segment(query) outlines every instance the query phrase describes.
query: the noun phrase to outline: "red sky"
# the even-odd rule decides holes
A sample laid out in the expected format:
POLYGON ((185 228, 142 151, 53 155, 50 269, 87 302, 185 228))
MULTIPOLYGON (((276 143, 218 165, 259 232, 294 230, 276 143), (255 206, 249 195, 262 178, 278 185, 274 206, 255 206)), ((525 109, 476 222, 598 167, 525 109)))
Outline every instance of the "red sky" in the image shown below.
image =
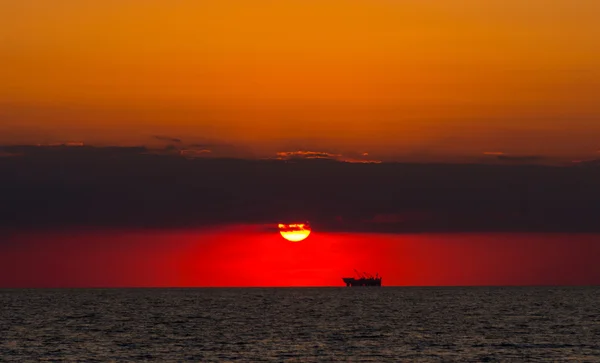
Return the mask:
POLYGON ((22 233, 0 244, 0 287, 41 287, 194 286, 342 286, 341 276, 353 275, 353 268, 383 275, 385 285, 583 285, 600 284, 600 265, 596 262, 600 252, 600 235, 536 234, 369 234, 313 232, 307 240, 299 243, 286 242, 276 231, 266 231, 264 226, 241 225, 204 230, 154 231, 86 231, 22 233))

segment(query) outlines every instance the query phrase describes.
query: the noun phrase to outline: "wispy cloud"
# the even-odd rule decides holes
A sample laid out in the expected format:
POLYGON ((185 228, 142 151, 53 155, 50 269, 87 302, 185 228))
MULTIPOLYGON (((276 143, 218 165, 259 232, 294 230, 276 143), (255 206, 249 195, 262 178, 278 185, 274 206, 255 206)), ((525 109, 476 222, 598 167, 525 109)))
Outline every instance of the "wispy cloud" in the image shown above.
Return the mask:
POLYGON ((335 154, 327 152, 319 151, 304 151, 300 150, 298 151, 293 151, 277 152, 277 158, 282 160, 301 159, 330 159, 337 160, 342 154, 335 154))
POLYGON ((219 144, 207 143, 195 143, 188 145, 190 148, 203 149, 211 149, 219 146, 219 144))
POLYGON ((85 146, 85 143, 80 141, 72 141, 68 142, 51 143, 45 144, 36 144, 36 146, 41 147, 81 147, 85 146))
POLYGON ((208 149, 183 149, 179 150, 181 156, 183 156, 189 158, 204 157, 210 154, 212 154, 212 150, 208 149))
POLYGON ((182 143, 182 139, 173 137, 164 136, 158 135, 154 135, 153 138, 160 141, 164 141, 176 143, 182 143))
POLYGON ((339 161, 351 163, 356 163, 375 164, 379 164, 383 162, 380 160, 370 160, 351 158, 344 158, 339 161))
MULTIPOLYGON (((323 151, 316 151, 299 150, 295 151, 287 151, 277 152, 277 156, 276 159, 281 160, 307 160, 316 159, 329 160, 341 162, 358 163, 381 163, 381 160, 374 160, 357 157, 348 157, 342 154, 334 153, 323 151)), ((368 153, 365 152, 360 155, 364 156, 368 156, 368 153)))
POLYGON ((493 155, 491 156, 505 155, 505 153, 504 152, 496 151, 489 151, 482 153, 485 155, 493 155))
POLYGON ((499 161, 520 163, 537 162, 546 161, 550 159, 546 156, 540 155, 515 155, 507 153, 500 151, 487 151, 482 153, 483 155, 491 157, 494 159, 499 161))
POLYGON ((497 159, 505 161, 522 162, 532 162, 541 161, 547 159, 547 157, 539 155, 499 155, 498 154, 497 159))
POLYGON ((589 159, 585 160, 573 160, 572 163, 580 166, 593 167, 595 167, 600 166, 600 159, 589 159))

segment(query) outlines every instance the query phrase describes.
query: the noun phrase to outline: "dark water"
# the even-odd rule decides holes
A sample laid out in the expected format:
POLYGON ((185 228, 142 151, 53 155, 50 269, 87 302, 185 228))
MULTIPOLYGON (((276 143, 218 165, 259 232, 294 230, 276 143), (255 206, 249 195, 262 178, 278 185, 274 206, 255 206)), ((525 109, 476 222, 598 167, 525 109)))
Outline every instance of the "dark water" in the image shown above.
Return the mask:
POLYGON ((95 290, 0 290, 0 361, 48 360, 87 361, 232 361, 472 361, 600 361, 600 288, 383 288, 230 289, 117 289, 95 290))

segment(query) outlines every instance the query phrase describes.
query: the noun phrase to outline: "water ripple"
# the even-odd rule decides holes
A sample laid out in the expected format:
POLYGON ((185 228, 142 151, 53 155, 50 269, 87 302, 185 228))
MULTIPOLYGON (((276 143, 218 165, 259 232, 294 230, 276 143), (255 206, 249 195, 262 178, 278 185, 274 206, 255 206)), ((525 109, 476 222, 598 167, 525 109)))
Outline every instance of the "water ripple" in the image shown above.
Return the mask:
POLYGON ((600 288, 321 288, 317 289, 118 289, 70 290, 0 290, 0 356, 2 361, 203 361, 287 361, 291 362, 332 361, 380 362, 385 361, 483 361, 600 361, 600 316, 597 311, 597 303, 600 299, 600 288))

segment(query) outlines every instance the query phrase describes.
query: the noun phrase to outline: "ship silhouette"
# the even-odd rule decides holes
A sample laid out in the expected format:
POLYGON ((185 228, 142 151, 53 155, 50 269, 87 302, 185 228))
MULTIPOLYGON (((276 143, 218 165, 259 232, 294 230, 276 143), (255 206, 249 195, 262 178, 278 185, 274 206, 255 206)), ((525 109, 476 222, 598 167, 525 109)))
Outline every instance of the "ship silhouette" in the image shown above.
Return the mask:
POLYGON ((382 278, 378 273, 374 276, 369 274, 365 272, 361 273, 355 270, 356 277, 343 277, 342 279, 348 288, 349 287, 374 286, 381 286, 382 278))

